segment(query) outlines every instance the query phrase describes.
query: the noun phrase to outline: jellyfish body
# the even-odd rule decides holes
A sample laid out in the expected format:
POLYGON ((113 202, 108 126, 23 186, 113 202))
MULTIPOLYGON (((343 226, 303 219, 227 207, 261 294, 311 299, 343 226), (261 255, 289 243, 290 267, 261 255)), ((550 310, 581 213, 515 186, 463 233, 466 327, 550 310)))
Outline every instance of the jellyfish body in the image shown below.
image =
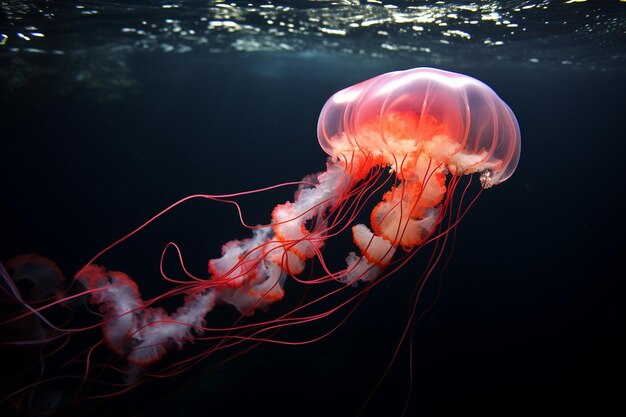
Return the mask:
POLYGON ((425 244, 441 224, 459 178, 467 174, 478 174, 482 188, 488 188, 509 178, 516 168, 520 154, 520 133, 516 118, 508 106, 485 84, 469 76, 428 68, 417 68, 384 74, 337 92, 326 103, 319 117, 318 141, 329 157, 325 171, 309 177, 300 187, 293 201, 275 206, 268 225, 252 227, 252 237, 223 244, 221 257, 208 261, 210 277, 181 283, 172 294, 186 294, 184 304, 170 314, 143 301, 134 281, 125 274, 89 264, 76 275, 91 295, 91 302, 99 306, 104 318, 102 327, 106 344, 133 364, 144 366, 159 361, 167 352, 211 330, 204 328, 205 317, 217 304, 231 304, 245 317, 284 298, 284 280, 301 274, 308 260, 317 256, 326 274, 308 283, 334 282, 343 285, 375 281, 395 257, 398 250, 408 253, 425 244), (387 170, 392 184, 371 211, 370 225, 358 224, 351 228, 357 251, 348 253, 345 270, 333 271, 327 270, 321 251, 327 239, 348 228, 365 201, 373 195, 374 184, 387 170))
MULTIPOLYGON (((353 228, 354 239, 367 261, 350 274, 357 278, 364 279, 360 272, 363 267, 367 268, 369 278, 373 278, 389 261, 394 250, 399 246, 408 251, 424 243, 441 219, 440 214, 450 180, 461 175, 479 173, 482 187, 488 188, 510 178, 518 163, 520 154, 520 133, 517 121, 513 113, 491 88, 476 79, 460 74, 429 68, 418 68, 384 74, 338 92, 329 99, 322 110, 318 125, 318 137, 321 146, 332 158, 350 160, 350 165, 364 168, 353 173, 358 178, 366 174, 371 165, 388 166, 394 171, 398 182, 374 209, 371 216, 372 233, 363 225, 353 228)), ((352 256, 348 263, 359 261, 357 257, 352 256)))

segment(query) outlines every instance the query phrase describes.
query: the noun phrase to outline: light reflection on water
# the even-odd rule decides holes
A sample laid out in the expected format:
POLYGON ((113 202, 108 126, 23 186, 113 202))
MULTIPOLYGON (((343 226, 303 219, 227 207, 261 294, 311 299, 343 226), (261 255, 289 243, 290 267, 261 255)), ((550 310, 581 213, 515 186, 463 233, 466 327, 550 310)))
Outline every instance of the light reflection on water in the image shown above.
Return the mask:
POLYGON ((397 56, 417 57, 426 64, 439 65, 454 61, 474 62, 495 61, 518 64, 541 64, 571 66, 597 70, 623 68, 625 60, 626 3, 618 1, 602 6, 596 2, 576 0, 510 1, 390 1, 322 0, 273 2, 269 1, 183 1, 166 3, 152 0, 138 5, 128 1, 97 1, 93 2, 61 1, 41 3, 32 1, 0 1, 7 20, 0 25, 0 55, 22 53, 75 53, 93 49, 129 47, 134 50, 182 53, 198 50, 219 53, 232 51, 255 52, 309 52, 357 55, 378 58, 397 56))

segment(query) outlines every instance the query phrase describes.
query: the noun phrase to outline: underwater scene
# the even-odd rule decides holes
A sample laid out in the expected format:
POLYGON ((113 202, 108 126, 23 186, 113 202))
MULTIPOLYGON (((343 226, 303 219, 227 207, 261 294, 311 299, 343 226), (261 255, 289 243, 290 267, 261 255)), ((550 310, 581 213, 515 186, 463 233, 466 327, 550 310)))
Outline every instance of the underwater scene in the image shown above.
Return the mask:
POLYGON ((626 312, 624 300, 626 123, 626 2, 618 0, 456 1, 317 0, 281 1, 0 1, 0 385, 0 414, 4 416, 365 416, 510 415, 586 413, 596 415, 623 414, 626 312))

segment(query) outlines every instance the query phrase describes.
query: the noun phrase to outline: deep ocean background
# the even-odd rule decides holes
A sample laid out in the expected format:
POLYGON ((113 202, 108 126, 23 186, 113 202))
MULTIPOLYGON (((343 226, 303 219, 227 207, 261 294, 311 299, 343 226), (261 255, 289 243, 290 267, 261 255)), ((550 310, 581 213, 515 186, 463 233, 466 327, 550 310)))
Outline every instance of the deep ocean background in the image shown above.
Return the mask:
MULTIPOLYGON (((626 87, 622 71, 576 70, 550 67, 457 65, 452 62, 441 69, 463 72, 487 83, 510 105, 522 130, 522 156, 517 170, 511 179, 483 193, 458 228, 453 255, 442 276, 436 275, 417 311, 432 309, 415 325, 411 347, 413 384, 409 394, 409 346, 405 343, 393 368, 365 409, 364 416, 399 416, 406 397, 412 398, 407 415, 508 415, 585 412, 597 415, 620 415, 624 410, 624 332, 626 321, 624 297, 624 181, 626 149, 624 106, 626 87)), ((177 199, 193 193, 230 193, 298 179, 323 169, 326 157, 316 142, 316 123, 321 106, 335 91, 381 73, 421 65, 417 60, 276 53, 190 54, 175 55, 148 53, 128 57, 128 66, 139 82, 128 87, 120 97, 102 97, 87 91, 62 94, 47 78, 15 92, 4 92, 1 126, 0 261, 22 253, 37 253, 53 259, 69 277, 95 253, 177 199)), ((266 345, 218 366, 209 359, 186 374, 167 380, 151 380, 132 393, 70 411, 79 415, 206 416, 212 415, 353 416, 365 402, 389 362, 406 321, 411 291, 425 261, 418 256, 398 274, 373 291, 347 323, 325 340, 299 347, 266 345)), ((217 257, 224 241, 247 237, 232 206, 195 200, 176 209, 98 261, 111 269, 123 270, 137 280, 144 296, 153 296, 166 287, 159 277, 158 264, 164 244, 175 240, 183 249, 186 263, 195 273, 204 274, 208 258, 217 257)), ((249 223, 267 223, 273 206, 292 198, 293 188, 284 188, 241 200, 249 223)), ((352 248, 334 246, 326 255, 340 262, 352 248)), ((59 65, 63 57, 45 57, 40 65, 59 65)), ((211 314, 230 314, 224 305, 211 314)), ((302 333, 320 331, 312 324, 302 333)), ((296 284, 288 281, 285 297, 296 284)))

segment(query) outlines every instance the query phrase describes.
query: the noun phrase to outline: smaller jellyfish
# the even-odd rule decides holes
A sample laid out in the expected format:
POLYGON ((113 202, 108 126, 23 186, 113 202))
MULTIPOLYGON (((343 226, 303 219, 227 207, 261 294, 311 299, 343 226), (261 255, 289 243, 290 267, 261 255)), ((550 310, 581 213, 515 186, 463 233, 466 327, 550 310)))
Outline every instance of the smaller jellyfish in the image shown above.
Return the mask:
MULTIPOLYGON (((73 299, 67 298, 65 277, 57 265, 50 259, 34 254, 27 254, 8 259, 6 266, 0 263, 0 351, 0 368, 2 372, 0 379, 1 404, 7 393, 19 393, 20 384, 26 383, 26 387, 32 388, 38 385, 36 381, 44 374, 47 365, 44 360, 46 348, 54 344, 62 345, 68 334, 67 328, 59 328, 55 323, 57 318, 69 316, 51 307, 56 304, 61 310, 69 308, 73 304, 73 299)), ((64 397, 63 389, 53 384, 47 384, 35 390, 28 389, 28 406, 23 405, 22 400, 13 402, 15 408, 29 413, 36 409, 45 414, 52 412, 64 397)), ((8 400, 14 401, 13 396, 9 395, 8 400)))
MULTIPOLYGON (((6 268, 0 264, 0 273, 3 291, 0 309, 1 316, 9 316, 11 310, 20 311, 27 305, 31 307, 44 304, 64 297, 63 293, 66 280, 61 270, 52 260, 35 254, 18 255, 6 262, 6 268)), ((4 326, 0 326, 0 341, 8 341, 35 342, 49 339, 39 316, 32 314, 26 314, 19 320, 8 323, 4 326)))

